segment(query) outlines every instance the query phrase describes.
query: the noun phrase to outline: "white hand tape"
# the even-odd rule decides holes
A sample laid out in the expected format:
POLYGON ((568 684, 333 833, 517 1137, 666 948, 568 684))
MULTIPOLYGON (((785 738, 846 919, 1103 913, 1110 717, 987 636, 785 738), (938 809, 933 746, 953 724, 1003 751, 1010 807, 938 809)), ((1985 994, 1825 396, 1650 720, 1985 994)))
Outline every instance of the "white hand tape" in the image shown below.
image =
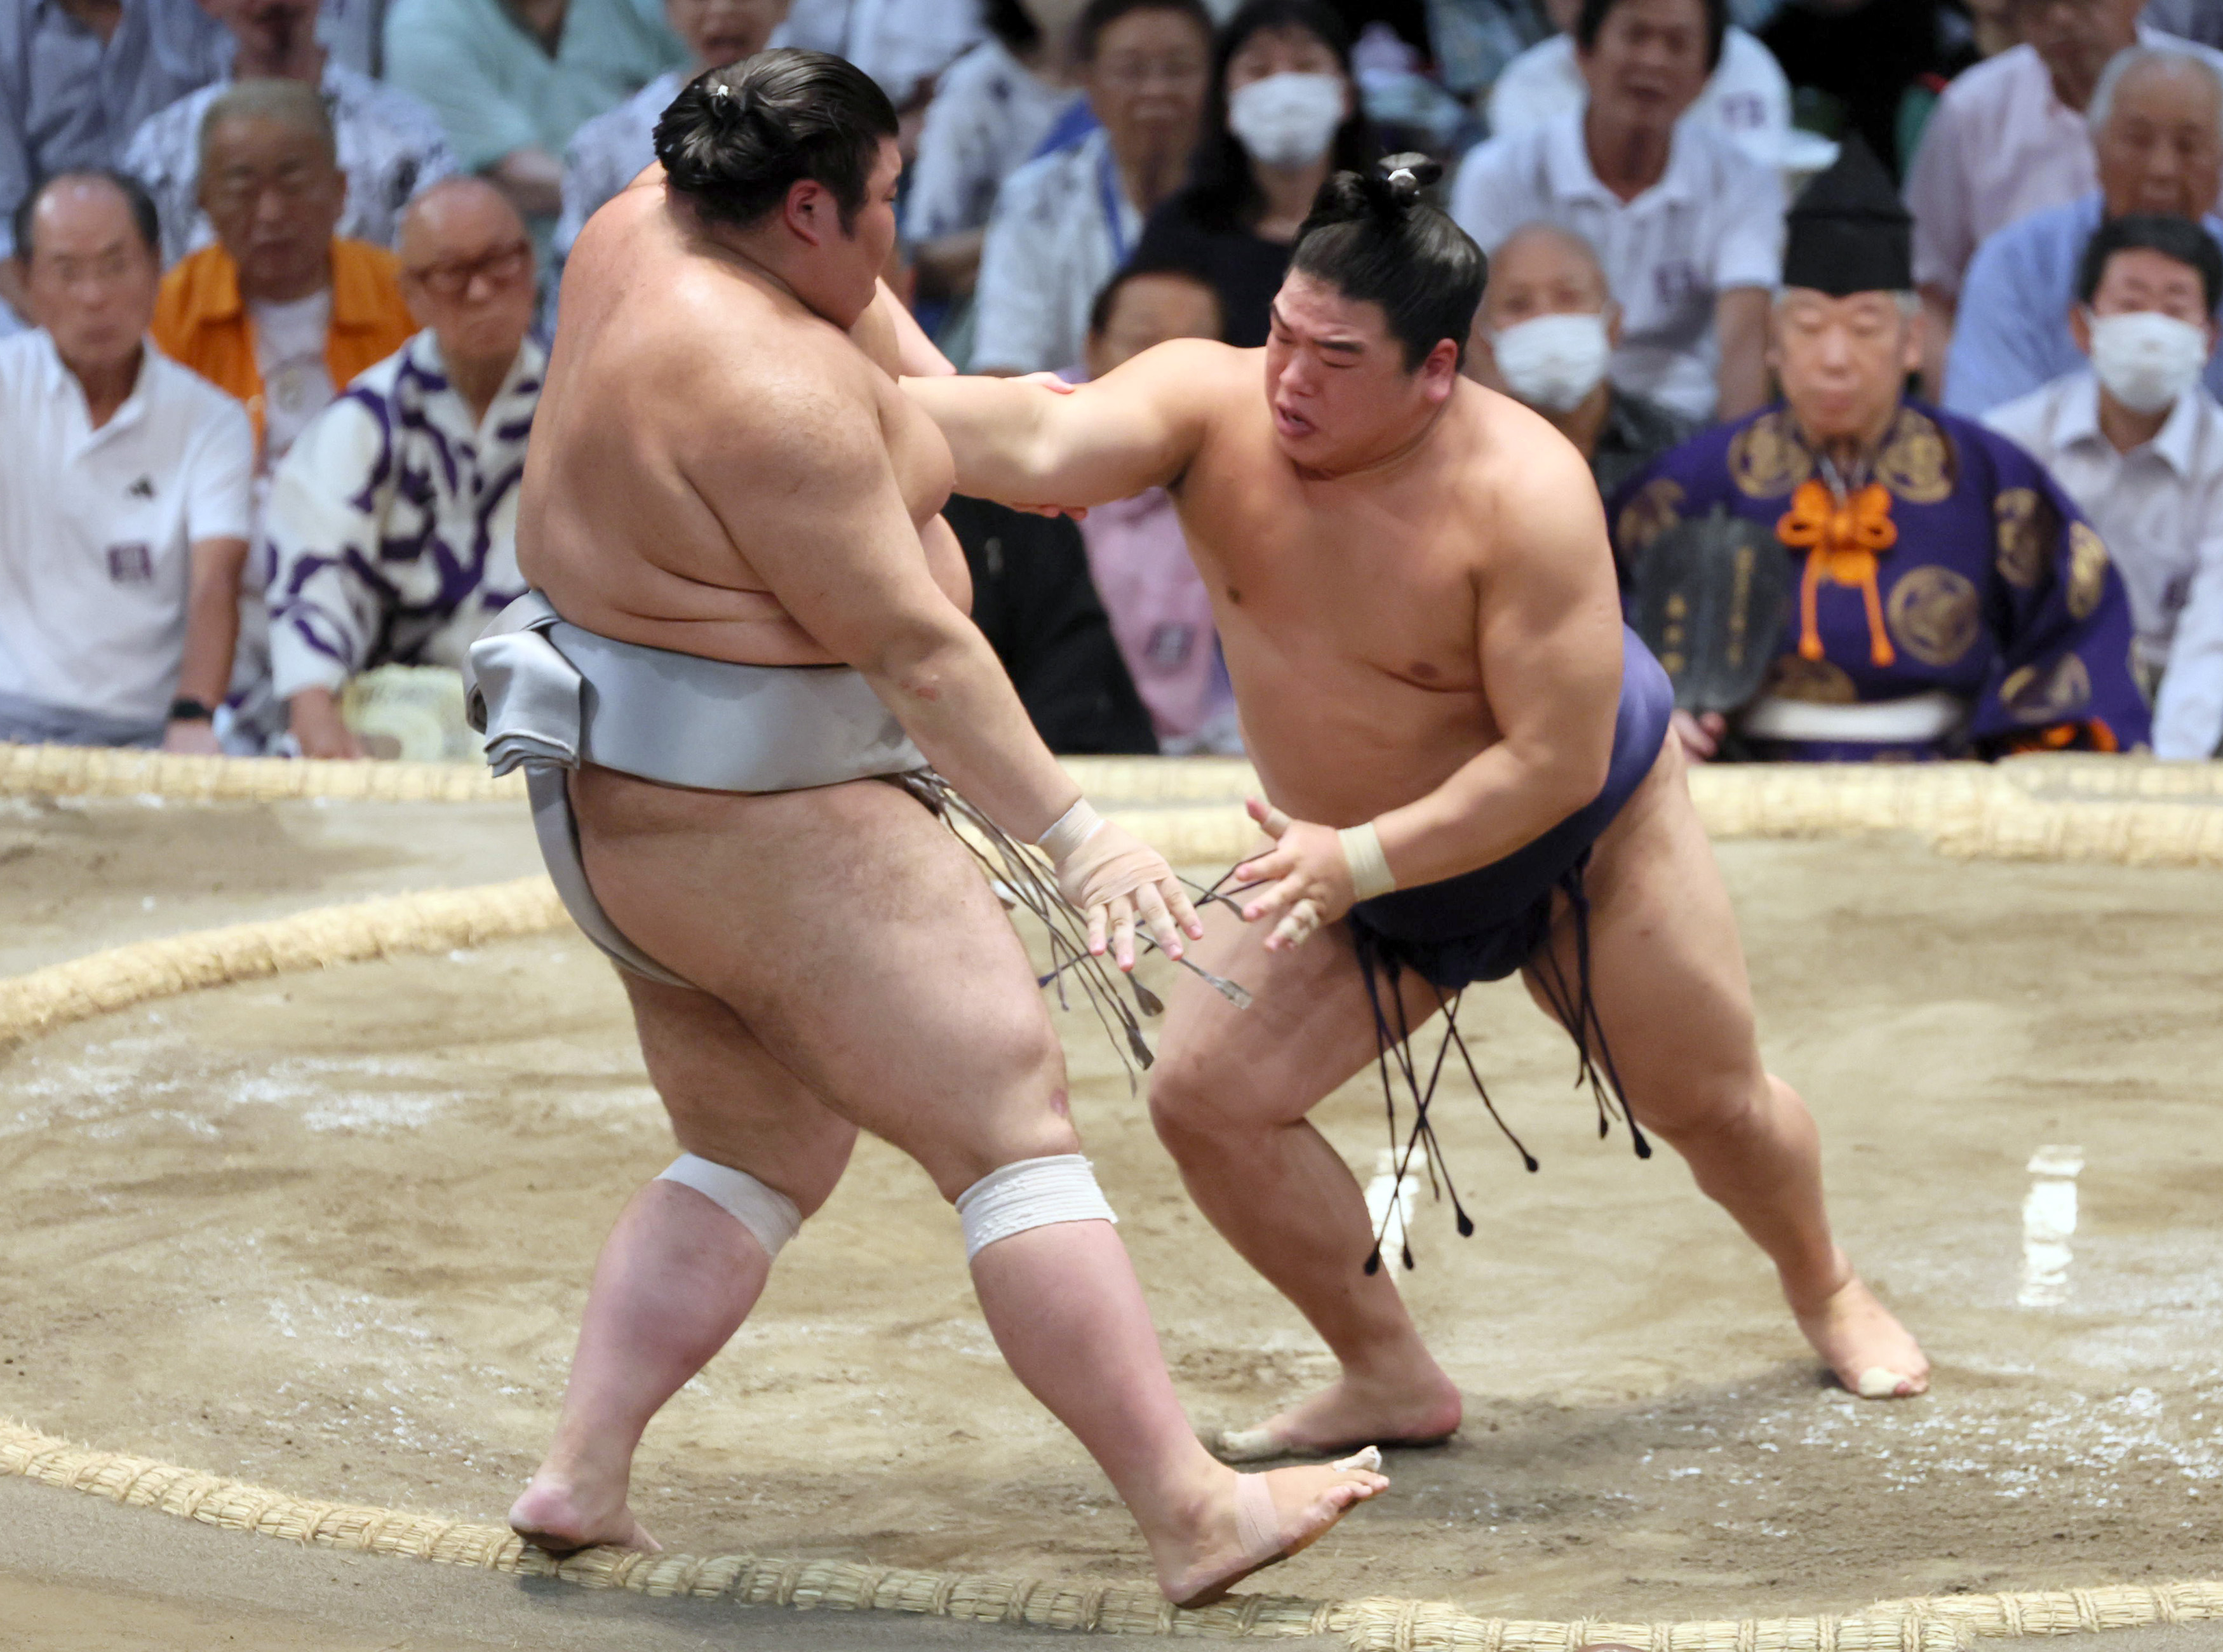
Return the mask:
POLYGON ((1340 829, 1338 834, 1351 873, 1356 899, 1363 901, 1390 892, 1396 887, 1395 880, 1389 866, 1374 823, 1369 822, 1357 827, 1340 829))

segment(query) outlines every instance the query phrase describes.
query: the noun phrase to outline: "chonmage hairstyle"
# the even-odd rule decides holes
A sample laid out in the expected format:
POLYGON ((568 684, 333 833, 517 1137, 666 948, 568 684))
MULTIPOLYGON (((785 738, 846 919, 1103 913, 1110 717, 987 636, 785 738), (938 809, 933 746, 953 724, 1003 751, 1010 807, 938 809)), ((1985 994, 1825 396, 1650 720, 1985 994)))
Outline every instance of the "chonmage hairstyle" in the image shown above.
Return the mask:
POLYGON ((2190 267, 2200 275, 2206 309, 2212 315, 2223 300, 2223 249, 2203 227, 2187 218, 2152 214, 2131 214, 2105 221, 2088 241, 2080 265, 2077 292, 2080 301, 2088 306, 2094 298, 2113 255, 2127 250, 2151 250, 2190 267))
MULTIPOLYGON (((1729 18, 1728 0, 1698 0, 1704 16, 1706 47, 1705 64, 1710 73, 1720 65, 1729 18)), ((1606 18, 1622 0, 1582 0, 1573 34, 1576 41, 1584 54, 1594 50, 1606 18)))
POLYGON ((691 203, 708 222, 746 227, 783 203, 794 183, 809 178, 824 186, 835 198, 844 233, 853 228, 882 141, 897 136, 897 111, 875 82, 847 60, 827 54, 780 47, 697 76, 669 104, 654 129, 655 152, 673 191, 691 203))
POLYGON ((1291 268, 1333 285, 1349 300, 1377 303, 1385 313, 1390 331, 1401 341, 1407 370, 1414 369, 1441 339, 1455 343, 1460 360, 1487 281, 1488 265, 1482 249, 1441 211, 1421 199, 1421 192, 1441 175, 1441 165, 1417 153, 1387 156, 1370 173, 1338 172, 1324 183, 1297 237, 1291 268))

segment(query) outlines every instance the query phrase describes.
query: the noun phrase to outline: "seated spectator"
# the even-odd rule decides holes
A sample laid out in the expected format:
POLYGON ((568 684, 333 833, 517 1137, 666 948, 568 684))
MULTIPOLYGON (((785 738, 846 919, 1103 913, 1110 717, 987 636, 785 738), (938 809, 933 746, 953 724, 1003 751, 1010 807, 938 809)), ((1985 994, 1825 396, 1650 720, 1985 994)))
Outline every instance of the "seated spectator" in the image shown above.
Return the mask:
POLYGON ((916 162, 908 171, 904 226, 923 292, 938 300, 970 293, 977 279, 986 228, 999 186, 1011 172, 1039 152, 1054 129, 1084 98, 1072 80, 1070 9, 1063 3, 990 0, 984 16, 989 36, 958 60, 941 79, 919 133, 916 162))
POLYGON ((1067 518, 1032 515, 982 499, 957 495, 949 498, 942 514, 963 547, 973 586, 972 616, 993 648, 1042 740, 1054 753, 1074 754, 1153 754, 1157 751, 1149 715, 1127 672, 1095 587, 1078 527, 1067 518))
POLYGON ((1549 421, 1573 444, 1589 463, 1602 495, 1609 497, 1626 480, 1691 434, 1692 422, 1643 397, 1616 388, 1607 376, 1606 368, 1621 333, 1621 314, 1594 249, 1576 232, 1544 223, 1516 229, 1491 260, 1488 283, 1468 356, 1469 375, 1511 394, 1549 421))
MULTIPOLYGON (((2223 77, 2208 60, 2178 49, 2141 47, 2123 54, 2108 69, 2093 104, 2100 188, 2080 200, 2027 217, 1988 239, 1970 265, 1944 375, 1943 405, 1972 418, 2026 394, 2082 364, 2069 322, 2086 244, 2104 221, 2134 212, 2206 219, 2211 233, 2223 233, 2214 211, 2223 175, 2223 77)), ((2223 368, 2210 364, 2208 385, 2223 393, 2223 368)))
POLYGON ((789 19, 772 44, 830 53, 854 63, 877 82, 899 111, 910 112, 931 95, 936 79, 979 41, 983 32, 981 0, 797 0, 789 19))
POLYGON ((144 345, 160 279, 154 208, 134 182, 110 174, 65 172, 18 205, 11 228, 27 268, 28 300, 40 326, 0 344, 0 740, 162 748, 208 754, 217 750, 211 719, 230 678, 241 570, 246 558, 253 447, 245 412, 227 394, 144 345))
POLYGON ((396 260, 383 249, 335 236, 346 199, 332 125, 319 92, 297 80, 236 81, 210 103, 198 134, 199 200, 217 241, 175 265, 163 280, 151 331, 162 350, 245 402, 255 426, 261 469, 267 470, 343 384, 400 347, 414 330, 398 284, 396 260))
POLYGON ((2199 381, 2215 349, 2217 304, 2223 301, 2223 252, 2214 237, 2184 218, 2133 215, 2110 219, 2092 238, 2083 259, 2073 332, 2092 363, 1986 415, 1985 424, 2014 440, 2044 465, 2102 536, 2125 582, 2135 631, 2133 665, 2142 689, 2155 703, 2153 749, 2162 758, 2208 758, 2223 744, 2223 638, 2211 622, 2205 635, 2182 622, 2198 585, 2223 586, 2223 408, 2199 381))
POLYGON ((581 124, 564 150, 560 212, 552 239, 553 256, 560 263, 568 255, 586 220, 654 161, 653 128, 686 81, 703 71, 753 56, 764 50, 788 10, 788 0, 664 0, 666 21, 690 54, 687 65, 662 73, 626 101, 581 124))
POLYGON ((1936 327, 1953 326, 1968 263, 1987 237, 2033 213, 2073 202, 2094 187, 2096 167, 2092 128, 2084 115, 2112 59, 2134 45, 2176 45, 2188 52, 2203 50, 2138 25, 2142 0, 2017 0, 2015 14, 2024 42, 1965 72, 1946 89, 1930 120, 1907 180, 1905 199, 1915 220, 1915 274, 1936 327))
MULTIPOLYGON (((1934 107, 1936 92, 1980 57, 1961 10, 1948 0, 1787 0, 1755 34, 1775 58, 1808 119, 1819 118, 1818 130, 1856 133, 1897 174, 1904 171, 1917 148, 1921 120, 1934 107)), ((2012 3, 2016 0, 1972 0, 1971 7, 2012 3)))
POLYGON ((971 366, 976 371, 1013 373, 1057 369, 1079 364, 1093 297, 1133 251, 1148 215, 1177 187, 1196 141, 1208 77, 1212 27, 1200 0, 1091 0, 1075 25, 1074 50, 1083 87, 1100 126, 1076 146, 1039 157, 1010 173, 999 192, 983 249, 971 366))
MULTIPOLYGON (((1241 751, 1231 690, 1220 654, 1208 593, 1190 558, 1173 499, 1163 488, 1153 488, 1136 496, 1093 508, 1080 524, 1092 573, 1123 659, 1149 711, 1161 750, 1168 755, 1241 751)), ((1141 351, 1173 338, 1219 337, 1220 312, 1217 297, 1200 273, 1174 267, 1131 266, 1108 283, 1092 312, 1086 360, 1090 377, 1099 379, 1141 351)))
MULTIPOLYGON (((2131 612, 2100 539, 2035 460, 1989 430, 1906 400, 1903 386, 1920 355, 1921 306, 1912 290, 1908 221, 1886 172, 1855 137, 1836 165, 1809 186, 1792 211, 1771 350, 1784 401, 1732 426, 1706 432, 1665 457, 1615 501, 1615 550, 1644 606, 1672 570, 1645 565, 1672 523, 1721 511, 1760 526, 1788 554, 1790 609, 1759 696, 1730 718, 1676 716, 1692 754, 1710 757, 1728 733, 1751 755, 1788 761, 1913 760, 2032 748, 2132 749, 2148 740, 2149 711, 2130 673, 2131 612)), ((1703 592, 1693 590, 1687 611, 1703 611, 1703 592)))
POLYGON ((633 0, 394 0, 383 22, 387 78, 432 108, 462 169, 483 174, 511 198, 545 249, 562 205, 563 152, 581 124, 626 100, 659 74, 685 62, 685 49, 645 6, 633 0))
POLYGON ((317 0, 202 0, 205 9, 222 22, 237 45, 228 76, 182 98, 143 123, 129 140, 119 165, 146 186, 161 217, 164 262, 172 263, 212 241, 215 234, 198 200, 198 137, 205 110, 225 85, 236 80, 281 78, 320 88, 333 125, 339 167, 346 180, 346 200, 337 233, 381 246, 393 245, 402 210, 419 188, 457 169, 445 139, 432 112, 416 98, 343 64, 318 42, 317 0))
POLYGON ((1450 209, 1454 218, 1490 255, 1521 224, 1544 220, 1578 231, 1601 252, 1612 291, 1624 306, 1624 337, 1609 369, 1615 384, 1694 419, 1740 417, 1762 404, 1767 389, 1763 360, 1769 293, 1780 264, 1783 205, 1779 179, 1715 128, 1681 121, 1720 61, 1728 16, 1722 0, 1584 0, 1575 28, 1576 58, 1590 89, 1587 104, 1535 128, 1490 140, 1468 154, 1457 175, 1450 209))
POLYGON ((1542 0, 1428 0, 1428 41, 1438 78, 1450 92, 1482 108, 1489 91, 1507 66, 1529 47, 1548 39, 1563 28, 1542 0))
MULTIPOLYGON (((1724 33, 1721 59, 1683 118, 1712 126, 1739 140, 1754 158, 1769 166, 1779 165, 1783 137, 1791 126, 1791 86, 1772 53, 1752 35, 1731 22, 1724 33)), ((1579 15, 1579 0, 1552 0, 1551 11, 1559 32, 1524 51, 1508 65, 1489 91, 1487 111, 1492 135, 1501 136, 1540 124, 1582 108, 1588 94, 1571 34, 1579 15)))
MULTIPOLYGON (((397 350, 415 330, 398 285, 396 260, 384 249, 334 236, 346 196, 330 119, 318 91, 297 80, 236 81, 211 103, 199 133, 199 199, 218 240, 177 264, 163 280, 150 335, 161 350, 245 402, 256 434, 258 488, 302 430, 356 375, 397 350)), ((258 560, 244 583, 232 690, 219 726, 229 752, 257 754, 281 732, 285 710, 270 692, 264 590, 270 569, 258 560)))
POLYGON ((536 296, 532 247, 524 222, 501 194, 480 179, 453 179, 421 194, 405 214, 400 249, 404 296, 426 328, 361 376, 304 432, 275 473, 265 516, 274 693, 288 706, 290 731, 305 757, 361 757, 363 750, 340 719, 337 698, 350 677, 387 664, 462 667, 469 646, 501 608, 525 591, 514 557, 517 498, 545 357, 528 336, 536 296))
POLYGON ((1152 213, 1135 255, 1137 264, 1183 266, 1202 272, 1219 294, 1225 341, 1245 350, 1264 346, 1270 306, 1285 275, 1295 236, 1331 170, 1368 168, 1377 156, 1352 79, 1350 42, 1340 18, 1323 0, 1248 0, 1221 30, 1215 47, 1212 87, 1191 182, 1152 213))
MULTIPOLYGON (((222 73, 230 43, 223 28, 192 0, 8 0, 0 15, 0 236, 9 236, 16 211, 39 182, 66 171, 113 167, 133 132, 148 117, 222 73)), ((0 247, 0 300, 22 316, 28 306, 12 241, 0 247)))

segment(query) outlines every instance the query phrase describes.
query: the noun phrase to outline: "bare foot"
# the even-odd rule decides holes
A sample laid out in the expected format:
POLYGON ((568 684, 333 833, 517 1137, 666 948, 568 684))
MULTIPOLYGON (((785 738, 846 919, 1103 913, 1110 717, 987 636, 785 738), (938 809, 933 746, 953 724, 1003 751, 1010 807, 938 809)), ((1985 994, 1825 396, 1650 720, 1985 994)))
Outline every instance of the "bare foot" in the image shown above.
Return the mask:
POLYGON ((1185 1609, 1204 1606, 1220 1599, 1244 1578, 1299 1553, 1326 1533, 1349 1509, 1386 1491, 1390 1482, 1378 1472, 1380 1453, 1370 1447, 1342 1462, 1325 1466, 1293 1467, 1264 1473, 1226 1476, 1195 1540, 1159 1560, 1159 1580, 1166 1597, 1185 1609))
POLYGON ((1844 1262, 1844 1282, 1811 1311, 1792 1303, 1799 1327, 1842 1387, 1864 1398, 1879 1399, 1911 1397, 1927 1391, 1930 1365, 1915 1340, 1844 1262))
POLYGON ((1368 1442, 1405 1447, 1439 1443, 1457 1429, 1462 1418, 1462 1403, 1455 1384, 1430 1360, 1423 1374, 1400 1385, 1368 1382, 1347 1373, 1328 1388, 1251 1428, 1222 1430, 1206 1441, 1207 1448, 1225 1462, 1247 1463, 1290 1456, 1333 1457, 1351 1452, 1368 1442))
POLYGON ((527 1542, 560 1558, 592 1547, 610 1547, 657 1553, 662 1547, 637 1521, 621 1499, 613 1506, 599 1506, 579 1489, 544 1470, 536 1474, 509 1511, 508 1524, 527 1542))

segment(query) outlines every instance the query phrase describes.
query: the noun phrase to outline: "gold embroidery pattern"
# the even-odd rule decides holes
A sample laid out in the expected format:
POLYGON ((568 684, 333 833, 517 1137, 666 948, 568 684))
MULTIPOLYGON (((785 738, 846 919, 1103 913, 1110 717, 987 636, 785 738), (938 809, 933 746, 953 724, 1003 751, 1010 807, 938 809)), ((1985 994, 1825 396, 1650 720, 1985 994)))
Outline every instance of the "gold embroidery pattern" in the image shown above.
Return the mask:
POLYGON ((1622 511, 1617 520, 1617 536, 1624 558, 1633 560, 1641 556, 1661 534, 1680 520, 1680 507, 1686 495, 1681 484, 1670 477, 1654 478, 1637 492, 1622 511))
POLYGON ((2022 590, 2036 590, 2044 580, 2050 546, 2058 531, 2058 520, 2050 503, 2036 489, 2018 488, 2003 490, 1994 500, 1997 540, 1996 566, 2000 576, 2022 590))
POLYGON ((2000 688, 2001 700, 2015 722, 2028 726, 2061 722, 2086 709, 2091 699, 2091 684, 2088 670, 2080 656, 2067 653, 2049 667, 2030 664, 2012 673, 2000 688))
POLYGON ((1857 703, 1858 690, 1851 678, 1842 668, 1827 660, 1810 661, 1794 653, 1780 655, 1770 665, 1760 691, 1766 696, 1809 703, 1848 704, 1857 703))
POLYGON ((1981 628, 1981 596, 1974 584, 1955 570, 1927 564, 1911 570, 1893 586, 1886 608, 1890 634, 1905 652, 1920 662, 1937 667, 1951 666, 1963 658, 1977 640, 1981 628))
POLYGON ((1788 495, 1812 473, 1813 461, 1785 408, 1766 412, 1739 432, 1730 444, 1727 457, 1728 470, 1736 486, 1749 498, 1775 498, 1788 495))
POLYGON ((1915 409, 1902 407, 1892 426, 1875 466, 1875 474, 1898 497, 1913 504, 1934 504, 1949 498, 1953 489, 1953 454, 1949 441, 1936 423, 1915 409))
POLYGON ((2095 610, 2103 594, 2109 558, 2101 539, 2088 524, 2079 521, 2069 525, 2070 566, 2067 605, 2072 617, 2081 621, 2095 610))

